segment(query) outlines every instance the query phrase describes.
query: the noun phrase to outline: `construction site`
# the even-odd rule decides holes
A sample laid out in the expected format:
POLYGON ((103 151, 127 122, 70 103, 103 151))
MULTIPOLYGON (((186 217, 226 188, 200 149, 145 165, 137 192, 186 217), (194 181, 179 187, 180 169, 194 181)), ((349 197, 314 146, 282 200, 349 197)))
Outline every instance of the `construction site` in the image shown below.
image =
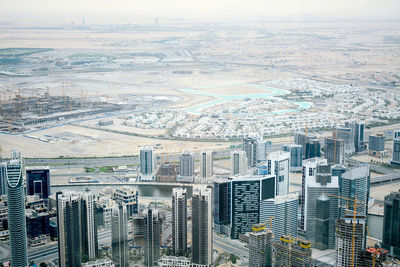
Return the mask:
MULTIPOLYGON (((28 92, 24 89, 24 93, 19 89, 13 90, 13 94, 4 89, 0 107, 0 132, 7 133, 20 133, 32 131, 83 120, 96 119, 117 116, 131 112, 140 112, 151 108, 155 105, 162 106, 176 101, 176 99, 169 99, 151 95, 124 94, 111 97, 107 95, 84 95, 82 91, 80 95, 70 96, 65 94, 63 89, 62 95, 50 95, 49 88, 43 93, 39 95, 39 90, 33 90, 28 92)), ((98 125, 101 125, 101 120, 98 125)))

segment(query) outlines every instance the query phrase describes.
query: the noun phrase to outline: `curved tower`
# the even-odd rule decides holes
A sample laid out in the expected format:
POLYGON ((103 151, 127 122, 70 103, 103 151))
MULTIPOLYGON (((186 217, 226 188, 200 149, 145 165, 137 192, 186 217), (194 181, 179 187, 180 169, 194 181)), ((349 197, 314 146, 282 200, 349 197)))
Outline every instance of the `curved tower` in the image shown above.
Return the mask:
POLYGON ((25 197, 24 190, 21 167, 21 157, 15 157, 13 152, 12 159, 7 164, 6 172, 8 192, 7 191, 8 199, 8 220, 10 236, 10 248, 11 256, 10 260, 12 266, 27 266, 28 262, 27 251, 27 236, 26 231, 25 208, 25 197))

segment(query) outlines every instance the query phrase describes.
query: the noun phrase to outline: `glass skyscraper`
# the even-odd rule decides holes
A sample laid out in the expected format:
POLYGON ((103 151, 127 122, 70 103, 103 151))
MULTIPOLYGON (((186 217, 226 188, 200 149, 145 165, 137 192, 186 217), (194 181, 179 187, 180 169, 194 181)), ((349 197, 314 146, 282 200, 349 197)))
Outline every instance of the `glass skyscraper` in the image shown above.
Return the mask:
POLYGON ((383 234, 383 248, 387 249, 391 255, 400 258, 400 190, 397 192, 393 192, 385 197, 384 202, 384 213, 383 234))
POLYGON ((12 159, 7 164, 6 172, 8 187, 8 220, 10 239, 10 249, 11 255, 10 260, 12 266, 27 266, 28 263, 27 246, 26 220, 25 215, 25 196, 22 176, 21 159, 19 153, 13 153, 12 159))
POLYGON ((43 199, 48 199, 49 195, 51 194, 50 191, 50 172, 49 167, 27 167, 26 170, 27 195, 38 195, 43 199))

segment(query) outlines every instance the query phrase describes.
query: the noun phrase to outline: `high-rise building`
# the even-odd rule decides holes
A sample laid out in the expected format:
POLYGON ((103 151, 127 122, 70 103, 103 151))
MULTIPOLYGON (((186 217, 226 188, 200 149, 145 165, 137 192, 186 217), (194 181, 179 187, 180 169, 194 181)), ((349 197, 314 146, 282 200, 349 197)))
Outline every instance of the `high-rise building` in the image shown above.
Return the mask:
POLYGON ((289 182, 290 166, 290 153, 282 151, 277 151, 268 154, 267 158, 268 170, 268 174, 275 176, 275 188, 277 196, 287 195, 289 192, 289 188, 290 180, 289 182))
POLYGON ((345 145, 344 140, 335 138, 325 138, 325 157, 327 160, 329 164, 344 164, 344 147, 345 145))
POLYGON ((213 243, 212 216, 212 191, 210 187, 206 189, 194 189, 192 201, 192 261, 194 264, 205 265, 210 265, 213 263, 212 258, 213 243))
POLYGON ((293 144, 286 144, 281 148, 284 149, 282 150, 290 153, 290 171, 296 172, 302 170, 303 150, 303 148, 301 145, 293 144))
POLYGON ((299 196, 296 194, 287 194, 289 195, 279 196, 261 201, 260 216, 260 223, 264 223, 272 218, 272 231, 274 234, 274 242, 278 241, 281 235, 289 235, 293 237, 297 237, 298 221, 298 206, 299 196))
POLYGON ((318 158, 310 158, 312 159, 307 159, 303 161, 302 178, 302 189, 300 205, 300 212, 301 216, 299 224, 299 228, 302 232, 306 232, 307 228, 307 219, 308 201, 307 197, 308 193, 308 184, 309 184, 311 180, 315 180, 316 178, 317 165, 324 165, 328 164, 326 159, 318 158))
POLYGON ((7 162, 0 162, 0 195, 6 195, 7 193, 7 175, 6 177, 7 162))
POLYGON ((230 201, 231 193, 230 189, 232 185, 228 179, 218 179, 214 181, 213 198, 214 212, 213 210, 214 225, 214 229, 217 233, 224 234, 229 234, 230 217, 231 209, 231 199, 230 201))
POLYGON ((400 131, 396 131, 394 132, 393 141, 393 146, 392 157, 391 164, 393 165, 400 166, 400 131))
POLYGON ((185 152, 180 157, 180 176, 191 176, 191 178, 194 174, 194 158, 193 153, 185 152))
POLYGON ((145 229, 144 238, 144 256, 145 254, 144 263, 145 266, 156 266, 158 261, 160 257, 160 246, 161 224, 161 219, 159 216, 158 210, 149 208, 148 208, 143 212, 145 229))
POLYGON ((307 159, 317 157, 321 157, 321 144, 319 140, 315 138, 311 138, 306 142, 305 146, 304 151, 305 149, 305 157, 303 158, 307 159))
POLYGON ((58 192, 57 197, 57 215, 58 237, 59 267, 81 267, 81 245, 80 212, 81 204, 79 195, 71 193, 62 194, 58 192))
POLYGON ((49 243, 50 241, 50 227, 49 222, 50 216, 48 212, 39 212, 35 210, 31 209, 26 209, 26 224, 27 238, 29 246, 33 247, 49 243))
POLYGON ((145 146, 140 149, 140 167, 141 179, 144 180, 153 180, 155 179, 154 172, 155 174, 156 164, 156 160, 153 147, 149 146, 145 146))
POLYGON ((256 267, 272 267, 272 257, 273 231, 265 229, 265 225, 256 225, 253 230, 249 235, 249 266, 256 267))
POLYGON ((257 155, 256 159, 258 163, 259 162, 266 161, 267 157, 267 153, 268 149, 271 145, 271 142, 266 140, 258 139, 257 142, 257 155))
POLYGON ((351 154, 355 152, 354 143, 353 129, 351 128, 338 128, 335 130, 336 138, 344 140, 344 152, 347 156, 347 154, 351 154))
POLYGON ((116 267, 129 267, 128 246, 128 240, 127 242, 128 237, 127 224, 128 223, 127 218, 127 212, 126 205, 122 203, 117 203, 112 207, 111 222, 111 241, 112 259, 116 267))
POLYGON ((187 194, 185 188, 173 188, 172 195, 172 234, 173 248, 175 256, 182 256, 186 253, 187 249, 187 194))
POLYGON ((361 261, 360 267, 367 267, 374 266, 379 267, 388 266, 385 264, 388 255, 388 251, 382 248, 375 248, 371 247, 366 249, 361 252, 361 256, 360 263, 361 261))
POLYGON ((101 226, 107 229, 111 229, 111 216, 112 210, 114 203, 112 199, 108 196, 100 196, 97 201, 96 204, 96 223, 98 227, 101 226))
POLYGON ((331 170, 329 165, 318 164, 315 170, 315 175, 309 177, 307 183, 306 205, 305 216, 306 217, 305 232, 306 239, 310 241, 317 246, 318 249, 333 249, 335 245, 335 235, 334 237, 335 224, 338 214, 338 198, 331 196, 332 195, 338 196, 339 192, 339 188, 338 177, 331 176, 331 170), (319 227, 326 226, 328 230, 321 228, 319 227), (317 235, 317 230, 319 234, 325 234, 325 236, 317 235), (320 210, 325 207, 324 211, 320 210))
POLYGON ((354 226, 352 218, 348 218, 337 220, 336 225, 336 229, 335 234, 336 238, 335 242, 336 258, 336 266, 350 267, 351 266, 360 266, 361 260, 361 253, 364 249, 363 242, 364 244, 365 221, 366 223, 365 217, 363 218, 357 218, 354 226))
POLYGON ((204 179, 207 179, 212 177, 213 173, 213 152, 211 151, 200 152, 200 177, 204 179))
POLYGON ((303 155, 304 158, 305 156, 306 147, 306 143, 310 138, 314 138, 314 135, 312 135, 308 134, 308 135, 304 132, 297 132, 294 134, 294 138, 295 144, 300 145, 302 146, 303 150, 302 149, 303 155))
POLYGON ((237 239, 240 233, 250 232, 253 225, 259 223, 260 215, 260 201, 276 197, 275 196, 275 176, 271 175, 267 176, 245 176, 236 178, 231 181, 231 208, 230 235, 232 239, 237 239))
POLYGON ((365 151, 364 131, 365 127, 364 123, 352 122, 346 122, 345 125, 346 128, 351 128, 353 132, 353 136, 355 152, 365 151))
POLYGON ((26 221, 25 216, 25 198, 22 174, 22 166, 20 154, 15 153, 7 164, 6 174, 7 178, 8 190, 7 194, 8 198, 8 221, 10 240, 10 251, 11 255, 10 260, 12 266, 27 266, 28 263, 27 246, 26 221))
POLYGON ((274 252, 274 260, 275 266, 301 267, 309 267, 313 266, 311 255, 312 253, 311 246, 311 242, 300 239, 296 239, 292 237, 287 235, 279 236, 279 241, 275 242, 273 245, 275 249, 274 252))
POLYGON ((388 249, 390 254, 398 258, 400 257, 400 190, 397 192, 391 192, 389 195, 385 196, 384 203, 384 213, 383 234, 382 242, 383 244, 383 248, 388 249))
POLYGON ((246 152, 244 151, 232 151, 231 154, 231 174, 232 176, 237 175, 242 176, 247 174, 247 163, 246 152))
POLYGON ((132 219, 133 215, 138 214, 138 193, 134 188, 126 186, 123 186, 119 188, 116 188, 113 192, 112 196, 113 200, 119 203, 122 203, 126 205, 128 219, 132 219))
POLYGON ((257 140, 256 138, 248 137, 244 137, 242 141, 242 147, 243 149, 246 153, 247 163, 249 167, 256 167, 257 163, 257 140))
MULTIPOLYGON (((369 165, 363 165, 363 166, 352 168, 343 173, 339 178, 340 189, 339 194, 342 197, 350 199, 355 199, 357 196, 357 200, 363 203, 363 205, 368 205, 370 182, 370 169, 369 165)), ((346 213, 345 209, 346 210, 353 210, 353 201, 348 201, 340 198, 339 218, 343 218, 346 213)), ((361 206, 357 208, 357 214, 366 216, 367 212, 367 206, 361 206)))
POLYGON ((377 134, 375 135, 369 135, 369 154, 371 154, 376 155, 373 153, 377 153, 382 152, 385 150, 385 136, 382 134, 377 134))
POLYGON ((92 260, 98 257, 98 244, 97 227, 95 213, 95 208, 96 204, 95 202, 94 195, 89 191, 87 191, 82 194, 81 199, 81 230, 82 234, 81 235, 82 241, 81 245, 82 253, 82 261, 87 261, 92 260))
POLYGON ((41 199, 47 200, 50 194, 50 171, 49 167, 45 167, 39 166, 41 167, 26 167, 26 177, 27 195, 39 195, 41 199))

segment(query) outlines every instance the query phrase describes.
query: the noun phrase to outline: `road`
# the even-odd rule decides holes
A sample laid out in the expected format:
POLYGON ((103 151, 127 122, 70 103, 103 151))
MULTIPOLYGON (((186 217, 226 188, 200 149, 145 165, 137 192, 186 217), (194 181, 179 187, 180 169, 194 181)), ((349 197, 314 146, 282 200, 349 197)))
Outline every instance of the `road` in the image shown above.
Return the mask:
POLYGON ((238 240, 233 240, 227 237, 223 237, 214 233, 213 236, 213 240, 214 244, 213 245, 214 249, 221 250, 229 254, 233 254, 239 257, 242 261, 242 266, 247 266, 247 265, 249 253, 248 247, 247 249, 242 242, 238 240))

